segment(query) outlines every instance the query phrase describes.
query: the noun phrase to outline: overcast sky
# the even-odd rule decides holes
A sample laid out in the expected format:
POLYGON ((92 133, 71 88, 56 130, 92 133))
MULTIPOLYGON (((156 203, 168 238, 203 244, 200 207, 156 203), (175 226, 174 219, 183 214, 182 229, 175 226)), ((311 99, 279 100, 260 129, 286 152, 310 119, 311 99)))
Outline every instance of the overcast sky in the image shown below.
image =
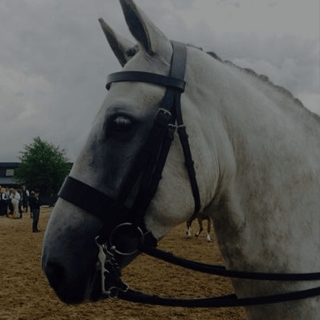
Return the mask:
MULTIPOLYGON (((69 159, 74 161, 89 132, 92 122, 106 95, 105 82, 107 74, 120 70, 120 66, 109 48, 98 23, 98 18, 102 17, 119 33, 131 38, 124 20, 118 0, 0 0, 0 162, 9 161, 18 161, 19 152, 37 136, 64 149, 69 159)), ((320 114, 319 69, 319 0, 163 0, 159 1, 147 0, 136 0, 136 2, 169 38, 197 45, 241 66, 250 68, 269 77, 271 81, 286 88, 302 101, 306 107, 320 114)))

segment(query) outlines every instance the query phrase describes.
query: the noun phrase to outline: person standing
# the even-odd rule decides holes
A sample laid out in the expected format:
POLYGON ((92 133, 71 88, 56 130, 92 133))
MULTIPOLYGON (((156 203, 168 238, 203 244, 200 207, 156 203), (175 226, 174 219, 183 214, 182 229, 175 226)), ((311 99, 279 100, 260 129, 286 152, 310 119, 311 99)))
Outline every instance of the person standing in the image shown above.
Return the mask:
POLYGON ((34 194, 31 195, 29 199, 29 203, 31 210, 33 219, 32 228, 32 232, 39 232, 38 227, 38 223, 40 214, 40 210, 41 202, 39 196, 39 191, 37 190, 35 190, 34 194))
POLYGON ((11 193, 9 188, 7 186, 5 190, 4 194, 5 192, 5 197, 7 205, 7 211, 6 213, 7 215, 11 213, 12 215, 13 210, 12 203, 10 197, 11 193))
POLYGON ((11 202, 9 198, 9 195, 8 188, 4 188, 6 189, 2 189, 2 191, 1 198, 2 198, 4 203, 3 204, 3 213, 6 217, 8 213, 8 204, 9 200, 11 202))
POLYGON ((18 219, 20 218, 19 209, 20 195, 18 191, 14 189, 10 189, 10 194, 9 199, 11 200, 12 208, 11 215, 10 217, 14 219, 18 219))
POLYGON ((26 186, 22 186, 22 204, 25 212, 27 213, 28 211, 28 204, 29 196, 30 196, 29 192, 26 188, 26 186))
POLYGON ((0 186, 0 215, 2 216, 6 216, 7 212, 7 201, 6 196, 4 190, 5 189, 0 186))
POLYGON ((19 189, 17 191, 20 197, 18 208, 19 210, 19 219, 22 219, 22 207, 23 203, 22 200, 23 202, 22 196, 23 198, 22 191, 23 190, 19 189))

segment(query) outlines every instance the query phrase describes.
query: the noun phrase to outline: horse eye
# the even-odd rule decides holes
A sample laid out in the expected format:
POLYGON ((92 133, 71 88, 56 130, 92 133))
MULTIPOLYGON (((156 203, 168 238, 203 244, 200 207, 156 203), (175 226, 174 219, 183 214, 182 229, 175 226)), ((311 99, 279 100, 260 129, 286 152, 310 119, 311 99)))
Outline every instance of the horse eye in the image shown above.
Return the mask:
POLYGON ((113 125, 113 129, 120 131, 126 131, 130 129, 132 125, 132 121, 130 119, 123 116, 118 116, 120 117, 115 118, 112 123, 113 125))

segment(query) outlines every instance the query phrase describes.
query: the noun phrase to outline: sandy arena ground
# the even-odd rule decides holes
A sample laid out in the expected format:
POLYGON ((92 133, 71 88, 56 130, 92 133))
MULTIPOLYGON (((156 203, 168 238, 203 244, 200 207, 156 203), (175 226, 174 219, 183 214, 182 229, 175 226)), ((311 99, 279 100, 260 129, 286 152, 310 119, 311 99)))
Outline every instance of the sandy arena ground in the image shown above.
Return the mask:
MULTIPOLYGON (((0 259, 0 320, 37 320, 41 319, 56 320, 99 320, 110 319, 133 320, 153 320, 157 319, 174 320, 182 319, 195 320, 209 320, 213 319, 226 320, 246 320, 243 308, 201 309, 195 309, 149 306, 118 301, 104 301, 79 305, 66 305, 59 301, 50 287, 40 267, 40 256, 42 241, 47 222, 50 212, 49 208, 42 208, 39 225, 40 233, 31 233, 31 220, 29 214, 24 213, 23 219, 16 220, 0 217, 0 244, 1 248, 0 259)), ((145 256, 140 256, 137 260, 125 269, 123 273, 125 280, 132 288, 155 294, 170 295, 180 297, 202 297, 208 295, 219 295, 232 292, 232 288, 226 279, 201 274, 172 266, 145 256)), ((214 264, 222 263, 215 241, 207 244, 204 233, 198 238, 185 239, 185 228, 182 224, 174 230, 161 242, 160 247, 186 258, 214 264)))

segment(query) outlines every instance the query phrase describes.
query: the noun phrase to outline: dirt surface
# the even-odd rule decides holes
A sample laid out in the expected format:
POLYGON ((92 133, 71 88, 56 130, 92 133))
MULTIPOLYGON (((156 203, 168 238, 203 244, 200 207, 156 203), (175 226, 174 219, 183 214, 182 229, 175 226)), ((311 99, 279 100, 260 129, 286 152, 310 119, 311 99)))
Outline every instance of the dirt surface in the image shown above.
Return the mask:
MULTIPOLYGON (((42 208, 39 225, 40 233, 31 233, 31 220, 29 214, 24 213, 23 219, 16 220, 0 217, 0 243, 1 247, 0 260, 0 320, 36 320, 40 319, 57 320, 102 320, 106 319, 137 320, 153 320, 157 319, 174 320, 182 319, 195 320, 201 319, 238 320, 246 319, 244 310, 240 308, 202 309, 195 309, 149 306, 118 301, 102 301, 95 303, 87 303, 80 305, 66 305, 59 301, 50 287, 40 267, 40 256, 42 241, 47 222, 50 212, 49 208, 42 208)), ((172 266, 145 256, 141 256, 123 271, 125 281, 132 288, 144 291, 148 293, 182 297, 201 297, 211 295, 218 295, 233 292, 227 279, 201 274, 172 266)), ((204 262, 216 264, 223 263, 214 241, 207 243, 203 234, 198 238, 185 239, 185 228, 182 224, 174 230, 161 242, 160 247, 183 257, 204 262)))

